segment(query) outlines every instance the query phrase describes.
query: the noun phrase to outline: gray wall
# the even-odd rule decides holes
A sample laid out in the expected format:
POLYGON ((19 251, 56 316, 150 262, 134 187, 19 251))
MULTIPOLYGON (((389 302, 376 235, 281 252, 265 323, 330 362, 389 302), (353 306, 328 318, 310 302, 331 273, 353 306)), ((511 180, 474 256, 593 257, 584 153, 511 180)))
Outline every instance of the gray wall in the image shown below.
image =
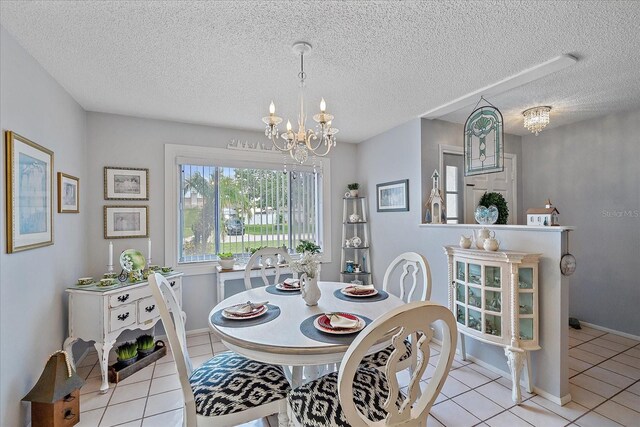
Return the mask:
MULTIPOLYGON (((164 215, 164 144, 181 144, 224 148, 231 139, 253 142, 265 140, 264 133, 163 121, 100 113, 87 113, 89 153, 88 157, 89 173, 85 190, 89 222, 86 231, 87 237, 92 243, 89 247, 89 259, 88 272, 96 276, 105 272, 108 253, 108 241, 103 238, 103 205, 144 204, 150 207, 150 236, 153 244, 152 255, 154 264, 163 264, 175 265, 174 261, 164 259, 165 220, 164 215), (150 169, 150 200, 146 202, 107 202, 103 200, 103 166, 141 167, 150 169)), ((356 145, 340 143, 331 154, 331 174, 332 216, 324 220, 332 224, 332 263, 323 266, 322 277, 326 280, 337 280, 341 238, 342 196, 346 190, 346 185, 356 179, 355 159, 356 145)), ((215 274, 186 277, 183 282, 183 299, 184 309, 187 314, 187 330, 207 328, 207 315, 215 303, 215 274)), ((128 247, 140 248, 146 254, 147 239, 114 239, 114 257, 128 247)))
POLYGON ((54 213, 53 217, 54 245, 12 254, 6 254, 5 179, 5 161, 0 162, 0 186, 3 190, 0 206, 2 212, 0 262, 0 342, 1 356, 0 417, 2 426, 26 425, 29 419, 28 404, 19 401, 37 381, 49 355, 60 348, 67 332, 67 306, 63 288, 83 274, 87 260, 87 241, 85 235, 88 215, 86 156, 86 113, 4 29, 0 26, 0 128, 4 131, 11 130, 53 151, 54 155, 54 173, 61 171, 80 178, 80 214, 57 214, 56 178, 54 176, 54 213))
MULTIPOLYGON (((421 119, 421 144, 422 148, 421 155, 423 176, 422 181, 423 219, 426 208, 426 203, 429 197, 432 185, 431 176, 434 169, 439 169, 439 145, 444 145, 463 146, 463 134, 464 126, 461 124, 438 120, 421 119)), ((504 134, 505 152, 517 155, 517 198, 518 208, 516 224, 522 224, 526 222, 524 214, 523 204, 522 177, 522 166, 523 162, 522 151, 521 137, 516 135, 508 134, 504 134)), ((510 211, 510 215, 515 214, 510 211)))
POLYGON ((538 136, 525 136, 522 141, 524 163, 523 174, 524 208, 541 207, 548 196, 559 210, 561 224, 575 226, 577 230, 570 233, 570 250, 577 258, 577 271, 571 278, 570 301, 570 314, 584 321, 640 336, 640 318, 637 313, 640 302, 640 276, 637 271, 640 252, 640 137, 638 132, 639 110, 599 118, 544 131, 538 136))
MULTIPOLYGON (((400 252, 415 251, 422 254, 428 259, 432 275, 432 300, 446 306, 448 302, 447 293, 447 260, 443 250, 444 245, 456 244, 461 234, 469 235, 472 227, 456 226, 420 226, 422 214, 422 188, 421 183, 426 180, 430 183, 428 176, 422 173, 426 156, 420 154, 423 149, 432 152, 432 147, 424 147, 424 120, 415 119, 358 144, 357 160, 358 168, 358 180, 369 198, 372 247, 372 267, 375 285, 380 286, 387 266, 400 252), (410 212, 376 212, 376 184, 406 178, 410 180, 410 212)), ((504 247, 514 250, 545 253, 540 265, 541 283, 540 311, 542 320, 540 324, 542 351, 532 354, 537 387, 558 399, 568 394, 568 379, 561 374, 567 371, 567 330, 556 325, 565 323, 568 316, 566 304, 567 299, 566 290, 557 267, 561 249, 559 232, 537 232, 508 229, 497 229, 504 247)), ((469 354, 503 371, 508 372, 504 351, 499 347, 483 344, 469 339, 466 346, 469 354)), ((444 135, 455 126, 447 122, 433 121, 428 125, 436 125, 446 130, 439 135, 444 135)), ((448 140, 433 138, 434 143, 452 144, 448 140)), ((428 169, 430 174, 435 165, 428 169)))

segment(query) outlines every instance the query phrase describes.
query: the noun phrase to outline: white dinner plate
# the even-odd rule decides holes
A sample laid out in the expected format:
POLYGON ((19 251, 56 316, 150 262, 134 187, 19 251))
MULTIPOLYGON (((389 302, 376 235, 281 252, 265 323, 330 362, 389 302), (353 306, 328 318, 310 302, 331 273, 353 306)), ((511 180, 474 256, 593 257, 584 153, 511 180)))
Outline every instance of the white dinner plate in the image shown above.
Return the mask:
MULTIPOLYGON (((227 312, 225 308, 221 313, 226 319, 235 320, 244 320, 253 319, 258 317, 264 314, 268 311, 268 307, 265 305, 253 313, 244 315, 237 315, 227 312)), ((243 303, 239 305, 244 305, 243 303)), ((231 308, 236 306, 232 306, 231 308)))
POLYGON ((285 287, 282 283, 279 283, 275 285, 275 288, 282 291, 300 291, 301 289, 301 287, 293 288, 289 287, 285 287))
POLYGON ((344 287, 346 288, 342 288, 340 292, 344 295, 351 297, 358 298, 365 298, 374 296, 378 294, 378 290, 374 289, 374 292, 366 294, 353 294, 347 291, 348 287, 344 287))
POLYGON ((318 316, 314 321, 314 327, 320 331, 330 334, 338 335, 342 335, 351 334, 361 331, 366 326, 366 322, 360 317, 356 315, 352 314, 352 316, 356 317, 358 321, 358 326, 348 329, 334 329, 326 328, 320 325, 319 321, 322 316, 318 316))

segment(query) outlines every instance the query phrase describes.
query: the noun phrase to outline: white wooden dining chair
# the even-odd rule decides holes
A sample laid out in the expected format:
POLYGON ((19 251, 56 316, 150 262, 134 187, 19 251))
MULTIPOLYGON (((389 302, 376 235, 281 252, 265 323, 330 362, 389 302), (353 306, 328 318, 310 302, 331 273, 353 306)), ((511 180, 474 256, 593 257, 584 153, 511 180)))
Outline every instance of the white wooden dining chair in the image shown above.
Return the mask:
MULTIPOLYGON (((425 257, 415 252, 405 252, 396 257, 390 264, 385 273, 382 286, 383 290, 397 296, 406 303, 417 300, 426 301, 430 299, 431 291, 431 274, 429 265, 425 257), (398 281, 391 280, 399 275, 398 281)), ((414 370, 417 363, 417 356, 412 350, 412 343, 416 342, 417 337, 412 337, 404 342, 406 350, 401 359, 398 369, 403 370, 407 368, 414 370)), ((363 365, 373 367, 384 367, 393 348, 388 347, 380 351, 369 355, 363 359, 363 365)))
POLYGON ((412 427, 426 425, 429 412, 444 384, 454 358, 457 335, 457 327, 453 314, 445 307, 429 301, 410 303, 395 309, 377 319, 361 332, 351 345, 343 358, 339 372, 330 374, 310 382, 291 391, 287 399, 287 406, 290 423, 295 426, 309 427, 322 426, 358 427, 395 426, 412 427), (406 392, 401 392, 396 375, 404 340, 411 334, 420 335, 413 351, 421 353, 417 369, 412 373, 406 392), (363 367, 361 361, 370 348, 389 334, 393 334, 392 343, 399 351, 393 351, 383 370, 363 367), (429 343, 433 335, 432 324, 440 328, 442 336, 442 346, 433 377, 429 380, 425 390, 420 393, 420 382, 430 360, 430 350, 429 343))
POLYGON ((187 349, 184 321, 176 296, 167 280, 161 275, 157 273, 149 276, 149 286, 159 309, 160 314, 175 361, 185 404, 183 420, 183 426, 188 427, 214 426, 219 427, 234 426, 277 413, 279 418, 279 426, 283 427, 288 424, 286 412, 286 396, 290 386, 281 367, 251 360, 232 352, 225 352, 215 356, 198 368, 193 371, 187 349))
POLYGON ((266 274, 268 268, 275 268, 274 283, 280 283, 280 275, 284 273, 282 264, 278 262, 278 256, 285 260, 284 261, 288 268, 291 264, 291 257, 284 248, 268 247, 257 250, 250 258, 245 269, 244 282, 246 290, 252 289, 251 275, 252 271, 255 267, 259 267, 260 271, 260 276, 265 286, 269 286, 270 284, 266 274))

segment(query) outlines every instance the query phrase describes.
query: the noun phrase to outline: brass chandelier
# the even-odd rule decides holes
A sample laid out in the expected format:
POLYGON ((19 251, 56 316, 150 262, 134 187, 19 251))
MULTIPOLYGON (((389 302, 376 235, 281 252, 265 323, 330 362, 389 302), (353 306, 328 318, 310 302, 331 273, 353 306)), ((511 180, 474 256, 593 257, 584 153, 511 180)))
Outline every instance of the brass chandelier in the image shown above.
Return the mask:
POLYGON ((336 144, 336 135, 339 130, 332 127, 333 116, 326 111, 326 103, 323 97, 320 103, 320 112, 314 115, 313 119, 316 123, 316 129, 305 129, 306 116, 304 106, 304 91, 306 74, 304 70, 304 56, 311 51, 311 44, 304 42, 293 43, 292 49, 300 58, 300 70, 298 74, 300 90, 300 111, 298 117, 298 130, 294 133, 290 120, 287 121, 286 132, 280 134, 278 127, 283 119, 275 115, 275 105, 272 101, 269 107, 269 115, 261 119, 266 125, 265 134, 272 142, 274 147, 283 152, 289 152, 291 158, 300 164, 304 164, 310 156, 326 156, 336 144), (281 137, 283 141, 278 138, 281 137))

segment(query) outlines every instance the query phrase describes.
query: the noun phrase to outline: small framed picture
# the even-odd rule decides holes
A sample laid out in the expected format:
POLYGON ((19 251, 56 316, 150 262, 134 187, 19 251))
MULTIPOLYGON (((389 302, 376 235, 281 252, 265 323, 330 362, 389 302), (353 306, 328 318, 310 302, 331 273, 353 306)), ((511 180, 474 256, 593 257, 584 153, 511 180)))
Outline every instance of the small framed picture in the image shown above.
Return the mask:
POLYGON ((53 169, 54 153, 47 149, 11 131, 6 131, 6 200, 7 254, 36 248, 53 244, 53 204, 52 200, 53 192, 53 169))
POLYGON ((104 239, 129 238, 148 237, 148 227, 149 223, 148 206, 104 206, 104 239))
POLYGON ((104 167, 104 200, 149 200, 149 170, 140 168, 126 168, 110 167, 104 167))
POLYGON ((378 184, 376 185, 377 195, 377 212, 386 212, 409 211, 409 179, 404 180, 401 180, 378 184))
POLYGON ((60 172, 58 172, 58 213, 79 213, 79 178, 60 172))

